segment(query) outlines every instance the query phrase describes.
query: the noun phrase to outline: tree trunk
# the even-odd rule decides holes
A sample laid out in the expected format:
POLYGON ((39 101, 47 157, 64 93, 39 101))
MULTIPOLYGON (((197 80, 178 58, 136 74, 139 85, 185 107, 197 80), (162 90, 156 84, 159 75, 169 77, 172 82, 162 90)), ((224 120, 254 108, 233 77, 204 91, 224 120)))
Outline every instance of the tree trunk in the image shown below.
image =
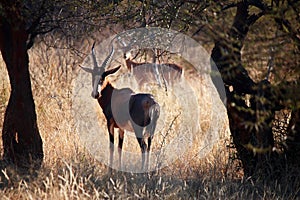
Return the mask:
POLYGON ((288 148, 287 150, 287 154, 288 158, 290 164, 297 165, 299 168, 300 166, 299 160, 300 156, 300 108, 297 109, 292 111, 291 116, 290 122, 288 128, 287 135, 287 137, 288 135, 286 144, 288 148))
MULTIPOLYGON (((29 59, 26 44, 28 37, 24 24, 16 18, 14 19, 1 19, 0 23, 0 47, 3 59, 6 65, 9 76, 11 87, 11 92, 8 105, 5 113, 3 125, 2 136, 4 151, 4 158, 14 163, 18 166, 27 167, 34 165, 34 167, 40 167, 43 157, 43 153, 42 140, 38 128, 34 102, 31 87, 29 68, 29 59)), ((14 8, 9 11, 14 12, 14 8)), ((10 16, 15 16, 19 13, 15 15, 7 15, 10 16)))
POLYGON ((270 87, 268 81, 262 81, 259 83, 254 83, 243 66, 241 58, 241 51, 243 46, 244 40, 247 35, 249 28, 259 17, 255 15, 249 15, 248 9, 249 5, 246 1, 237 2, 237 8, 233 24, 226 37, 220 38, 216 41, 211 56, 221 74, 224 84, 226 92, 227 100, 226 104, 230 129, 238 155, 242 162, 245 176, 250 176, 254 174, 259 167, 263 165, 263 161, 267 160, 268 154, 264 155, 268 150, 269 153, 274 144, 271 124, 274 117, 274 111, 271 106, 272 102, 267 99, 270 87), (251 94, 250 106, 245 103, 246 94, 251 94))

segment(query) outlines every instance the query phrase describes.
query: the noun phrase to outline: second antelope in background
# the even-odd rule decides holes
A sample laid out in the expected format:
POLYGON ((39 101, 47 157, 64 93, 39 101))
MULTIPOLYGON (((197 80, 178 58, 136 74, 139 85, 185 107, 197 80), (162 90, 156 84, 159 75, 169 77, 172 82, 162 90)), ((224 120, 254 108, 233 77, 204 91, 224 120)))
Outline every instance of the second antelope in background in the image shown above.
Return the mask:
POLYGON ((120 66, 110 70, 105 71, 111 61, 114 51, 113 46, 110 53, 99 68, 94 51, 94 44, 92 50, 92 57, 94 65, 93 72, 93 86, 92 97, 98 100, 98 102, 104 114, 107 121, 107 128, 109 133, 110 143, 110 166, 112 167, 113 162, 114 142, 114 129, 119 128, 119 142, 118 146, 119 154, 119 163, 121 169, 121 159, 124 134, 124 130, 130 131, 134 132, 142 152, 142 169, 144 170, 149 164, 149 153, 157 122, 160 112, 160 107, 151 94, 141 93, 136 94, 129 88, 124 88, 120 89, 114 88, 110 82, 106 80, 107 76, 116 72, 119 70, 120 66), (101 88, 100 94, 98 91, 98 84, 101 88), (147 159, 145 166, 145 156, 147 159), (148 146, 146 143, 147 139, 148 146))
POLYGON ((172 86, 180 81, 183 75, 183 67, 174 63, 159 63, 161 64, 156 63, 155 55, 151 55, 153 56, 152 62, 138 62, 132 61, 136 58, 139 53, 136 54, 136 56, 132 57, 131 52, 129 51, 125 53, 124 52, 124 57, 126 66, 128 70, 132 73, 136 80, 138 84, 139 85, 143 85, 147 83, 151 83, 154 79, 161 87, 162 84, 166 86, 172 86))

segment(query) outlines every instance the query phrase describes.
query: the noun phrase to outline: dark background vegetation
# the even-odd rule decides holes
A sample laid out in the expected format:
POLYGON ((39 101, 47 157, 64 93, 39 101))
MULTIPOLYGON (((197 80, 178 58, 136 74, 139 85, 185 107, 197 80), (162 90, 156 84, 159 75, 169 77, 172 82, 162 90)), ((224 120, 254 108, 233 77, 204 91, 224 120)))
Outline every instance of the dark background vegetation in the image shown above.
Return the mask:
MULTIPOLYGON (((135 183, 140 183, 149 189, 150 193, 130 188, 138 193, 136 197, 174 194, 179 186, 183 198, 192 196, 213 198, 220 197, 239 198, 238 194, 229 191, 242 189, 244 197, 295 198, 299 197, 300 119, 299 67, 300 59, 300 2, 295 0, 200 1, 195 0, 163 1, 147 0, 131 1, 93 1, 77 0, 73 1, 15 0, 10 1, 0 0, 0 49, 9 77, 11 90, 9 99, 4 113, 2 131, 3 157, 3 171, 11 163, 19 167, 29 169, 41 167, 44 157, 43 143, 39 129, 31 82, 33 77, 29 69, 30 50, 39 44, 46 44, 46 48, 66 49, 77 57, 73 63, 57 70, 62 70, 64 75, 82 61, 88 51, 81 46, 84 41, 97 40, 100 32, 104 36, 124 30, 141 27, 162 27, 185 33, 200 42, 209 51, 223 79, 227 97, 226 106, 232 140, 231 148, 236 150, 235 155, 241 163, 244 178, 237 180, 219 179, 212 185, 198 177, 177 184, 172 178, 164 180, 166 185, 171 184, 168 190, 157 184, 159 177, 154 177, 150 180, 139 182, 140 177, 134 176, 135 183), (263 188, 257 190, 255 181, 263 188), (264 187, 274 188, 264 192, 264 187), (244 184, 250 178, 252 182, 244 184)), ((118 183, 103 176, 103 180, 92 180, 92 183, 83 181, 82 184, 93 184, 93 191, 113 190, 108 195, 115 194, 118 183)), ((67 164, 66 176, 72 176, 73 170, 67 164)), ((123 188, 126 181, 126 176, 120 180, 119 186, 123 188)), ((120 195, 131 196, 135 192, 125 192, 120 195)), ((1 181, 3 186, 7 173, 2 171, 5 176, 1 181)), ((80 169, 75 179, 82 176, 80 169)), ((96 195, 91 191, 85 191, 89 194, 96 195)), ((11 193, 4 189, 6 195, 11 193)), ((100 197, 105 198, 102 192, 100 197)))

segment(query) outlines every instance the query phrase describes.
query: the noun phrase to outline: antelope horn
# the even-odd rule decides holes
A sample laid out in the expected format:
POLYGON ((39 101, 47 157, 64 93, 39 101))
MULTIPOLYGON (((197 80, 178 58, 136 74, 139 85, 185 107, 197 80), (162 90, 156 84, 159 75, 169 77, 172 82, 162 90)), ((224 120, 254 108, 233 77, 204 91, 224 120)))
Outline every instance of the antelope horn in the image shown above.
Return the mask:
POLYGON ((104 72, 105 72, 105 68, 109 65, 112 59, 114 53, 114 49, 112 45, 112 49, 110 53, 105 59, 102 64, 101 67, 99 67, 97 62, 94 50, 94 48, 95 42, 92 47, 92 57, 94 65, 92 79, 93 88, 92 95, 93 98, 98 98, 99 94, 98 89, 98 85, 101 79, 104 72))
POLYGON ((92 57, 94 65, 94 69, 97 68, 99 68, 98 65, 96 58, 94 49, 95 43, 94 41, 92 48, 92 57))
POLYGON ((102 62, 101 69, 102 67, 104 71, 105 69, 105 68, 109 65, 112 60, 113 54, 114 54, 114 50, 113 45, 110 53, 106 58, 103 63, 102 62))

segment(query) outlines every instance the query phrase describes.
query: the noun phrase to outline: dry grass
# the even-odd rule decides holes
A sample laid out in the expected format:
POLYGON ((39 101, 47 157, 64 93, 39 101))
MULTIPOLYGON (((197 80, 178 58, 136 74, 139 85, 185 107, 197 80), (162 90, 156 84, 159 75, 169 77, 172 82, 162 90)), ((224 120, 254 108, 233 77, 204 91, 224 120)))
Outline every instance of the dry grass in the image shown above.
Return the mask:
MULTIPOLYGON (((107 167, 96 159, 82 144, 80 137, 76 132, 73 119, 72 110, 73 80, 78 71, 76 69, 78 61, 75 56, 67 50, 56 50, 39 44, 30 51, 30 66, 34 96, 38 118, 38 124, 44 143, 45 160, 42 167, 39 171, 28 173, 17 172, 12 166, 1 167, 0 186, 0 199, 149 199, 258 199, 294 199, 299 197, 300 180, 287 170, 285 178, 281 182, 291 184, 281 184, 277 182, 267 182, 261 181, 253 182, 251 178, 246 180, 241 178, 234 162, 231 158, 233 152, 225 147, 228 143, 226 135, 228 130, 224 108, 208 109, 217 103, 212 101, 212 95, 209 91, 209 82, 201 77, 189 77, 190 85, 203 85, 203 87, 196 87, 197 101, 201 108, 199 117, 200 131, 194 135, 192 147, 174 162, 162 169, 149 174, 138 174, 114 171, 109 176, 107 167), (203 145, 202 134, 217 130, 222 139, 214 145, 210 154, 203 156, 199 156, 199 146, 203 145)), ((4 64, 1 62, 0 71, 1 75, 0 96, 0 121, 3 121, 4 112, 9 96, 9 85, 4 64)), ((155 136, 155 143, 153 149, 157 149, 165 137, 166 129, 161 129, 155 136)), ((179 117, 171 128, 171 132, 168 136, 173 137, 180 133, 180 122, 183 118, 179 117)), ((162 101, 172 101, 157 90, 156 95, 162 101)), ((177 113, 173 112, 174 116, 164 119, 168 126, 177 113)), ((125 149, 130 150, 131 144, 125 139, 125 149)), ((166 107, 166 112, 172 112, 171 107, 166 107)), ((100 143, 109 139, 98 138, 100 143)), ((132 141, 132 145, 137 145, 137 141, 132 141)), ((215 138, 207 137, 208 141, 215 138)), ((171 139, 166 138, 166 144, 171 139)))

